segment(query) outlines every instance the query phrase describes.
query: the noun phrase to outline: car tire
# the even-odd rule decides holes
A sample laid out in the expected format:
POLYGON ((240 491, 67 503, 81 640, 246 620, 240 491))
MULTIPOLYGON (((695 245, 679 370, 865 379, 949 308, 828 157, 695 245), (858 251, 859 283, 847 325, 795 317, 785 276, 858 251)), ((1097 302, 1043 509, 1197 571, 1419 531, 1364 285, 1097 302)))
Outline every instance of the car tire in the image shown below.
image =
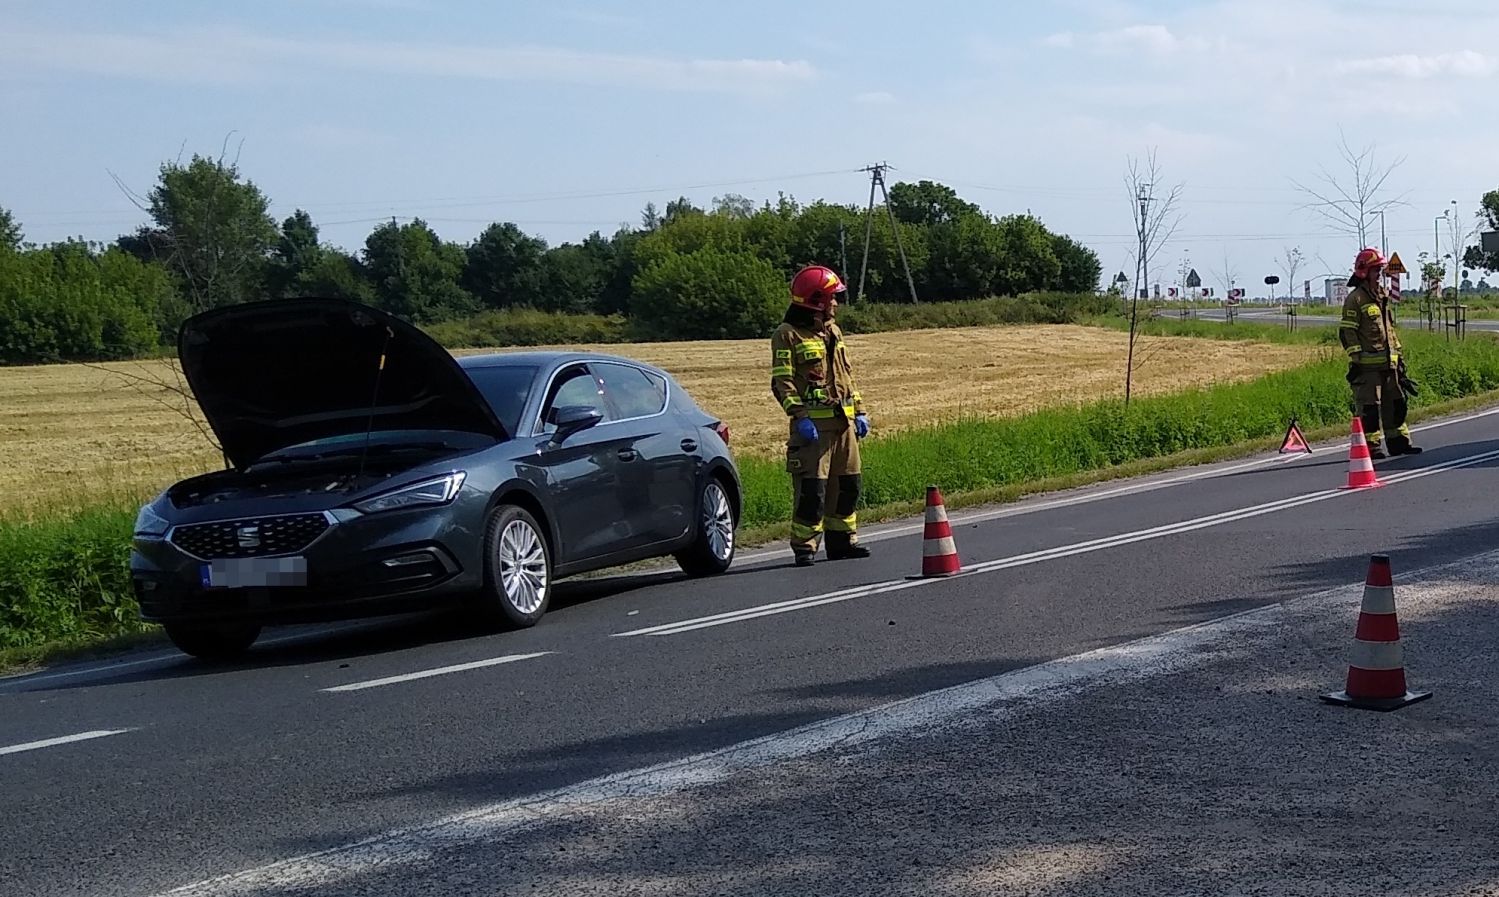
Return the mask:
POLYGON ((553 563, 544 530, 534 517, 523 508, 511 505, 501 505, 491 512, 485 535, 484 592, 480 614, 491 624, 506 629, 518 629, 533 626, 546 614, 552 593, 553 563))
POLYGON ((693 542, 686 548, 674 555, 683 572, 695 577, 718 575, 727 571, 732 564, 735 555, 737 522, 727 489, 722 480, 715 476, 708 479, 699 497, 697 526, 693 542))
POLYGON ((211 624, 189 623, 165 623, 163 627, 170 641, 184 653, 205 661, 229 661, 243 656, 258 638, 263 627, 256 623, 231 623, 211 624))

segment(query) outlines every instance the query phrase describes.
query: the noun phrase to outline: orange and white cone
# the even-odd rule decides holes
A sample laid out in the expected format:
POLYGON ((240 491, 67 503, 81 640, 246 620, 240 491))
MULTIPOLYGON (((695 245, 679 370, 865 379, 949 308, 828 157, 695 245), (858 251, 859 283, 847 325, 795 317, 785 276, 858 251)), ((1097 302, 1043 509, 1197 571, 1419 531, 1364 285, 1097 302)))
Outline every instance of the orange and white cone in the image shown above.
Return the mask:
POLYGON ((1350 443, 1348 480, 1346 485, 1342 488, 1346 490, 1376 488, 1384 485, 1377 477, 1363 426, 1360 418, 1355 415, 1352 420, 1350 443))
POLYGON ((1430 697, 1431 692, 1415 693, 1407 689, 1389 558, 1383 555, 1376 555, 1371 558, 1344 691, 1322 695, 1322 700, 1334 704, 1372 710, 1391 711, 1430 697))
POLYGON ((949 576, 961 572, 961 566, 943 499, 937 486, 928 486, 927 493, 923 547, 922 574, 909 579, 949 576))

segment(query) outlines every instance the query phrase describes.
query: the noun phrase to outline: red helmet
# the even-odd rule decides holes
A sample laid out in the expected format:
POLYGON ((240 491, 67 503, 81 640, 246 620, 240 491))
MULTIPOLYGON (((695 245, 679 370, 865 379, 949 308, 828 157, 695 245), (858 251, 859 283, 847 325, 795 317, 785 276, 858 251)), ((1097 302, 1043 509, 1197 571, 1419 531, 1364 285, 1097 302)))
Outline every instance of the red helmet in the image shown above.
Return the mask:
POLYGON ((1372 271, 1383 269, 1386 265, 1387 261, 1379 250, 1371 247, 1363 249, 1356 257, 1353 273, 1358 277, 1365 277, 1372 271))
POLYGON ((846 287, 836 273, 828 267, 815 265, 802 268, 792 279, 790 289, 793 304, 817 310, 826 310, 833 295, 846 292, 846 287))

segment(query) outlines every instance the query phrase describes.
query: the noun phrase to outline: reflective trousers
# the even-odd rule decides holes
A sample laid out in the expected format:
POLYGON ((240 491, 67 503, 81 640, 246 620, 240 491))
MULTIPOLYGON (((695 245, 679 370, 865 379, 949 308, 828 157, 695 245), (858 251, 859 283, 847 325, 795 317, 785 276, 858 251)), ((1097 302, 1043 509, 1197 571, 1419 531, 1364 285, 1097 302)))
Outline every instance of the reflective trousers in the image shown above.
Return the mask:
POLYGON ((790 545, 797 552, 816 552, 825 533, 848 544, 857 544, 857 506, 861 492, 861 474, 859 445, 852 422, 840 416, 832 419, 814 420, 819 434, 816 442, 803 441, 795 432, 794 421, 787 444, 787 470, 791 475, 793 494, 793 509, 790 545))
POLYGON ((1354 396, 1368 444, 1373 448, 1381 447, 1387 434, 1390 442, 1398 446, 1409 443, 1409 429, 1406 423, 1407 411, 1407 399, 1400 385, 1397 370, 1385 368, 1370 368, 1361 371, 1353 385, 1354 396))

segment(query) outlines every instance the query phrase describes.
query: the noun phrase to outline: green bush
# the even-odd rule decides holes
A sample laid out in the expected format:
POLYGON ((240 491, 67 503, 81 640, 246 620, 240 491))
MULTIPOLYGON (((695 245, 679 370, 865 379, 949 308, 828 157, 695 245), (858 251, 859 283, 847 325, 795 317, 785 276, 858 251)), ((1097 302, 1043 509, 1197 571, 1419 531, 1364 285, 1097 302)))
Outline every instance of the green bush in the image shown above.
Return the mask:
POLYGON ((626 320, 621 316, 579 315, 524 309, 509 309, 484 312, 471 317, 427 326, 424 330, 448 349, 576 344, 588 343, 605 344, 626 342, 628 335, 626 320))
POLYGON ((0 248, 0 364, 26 364, 78 360, 128 359, 150 354, 158 344, 157 312, 173 295, 170 279, 159 266, 145 264, 116 248, 97 255, 83 243, 74 242, 20 252, 0 248))
POLYGON ((116 507, 101 507, 70 515, 38 520, 0 520, 0 596, 0 648, 26 647, 64 639, 104 638, 147 629, 138 619, 128 568, 134 510, 116 507))
POLYGON ((774 265, 747 252, 727 251, 709 246, 686 253, 666 252, 647 265, 635 278, 631 306, 632 328, 645 339, 730 339, 767 337, 784 314, 788 294, 786 280, 774 265))

